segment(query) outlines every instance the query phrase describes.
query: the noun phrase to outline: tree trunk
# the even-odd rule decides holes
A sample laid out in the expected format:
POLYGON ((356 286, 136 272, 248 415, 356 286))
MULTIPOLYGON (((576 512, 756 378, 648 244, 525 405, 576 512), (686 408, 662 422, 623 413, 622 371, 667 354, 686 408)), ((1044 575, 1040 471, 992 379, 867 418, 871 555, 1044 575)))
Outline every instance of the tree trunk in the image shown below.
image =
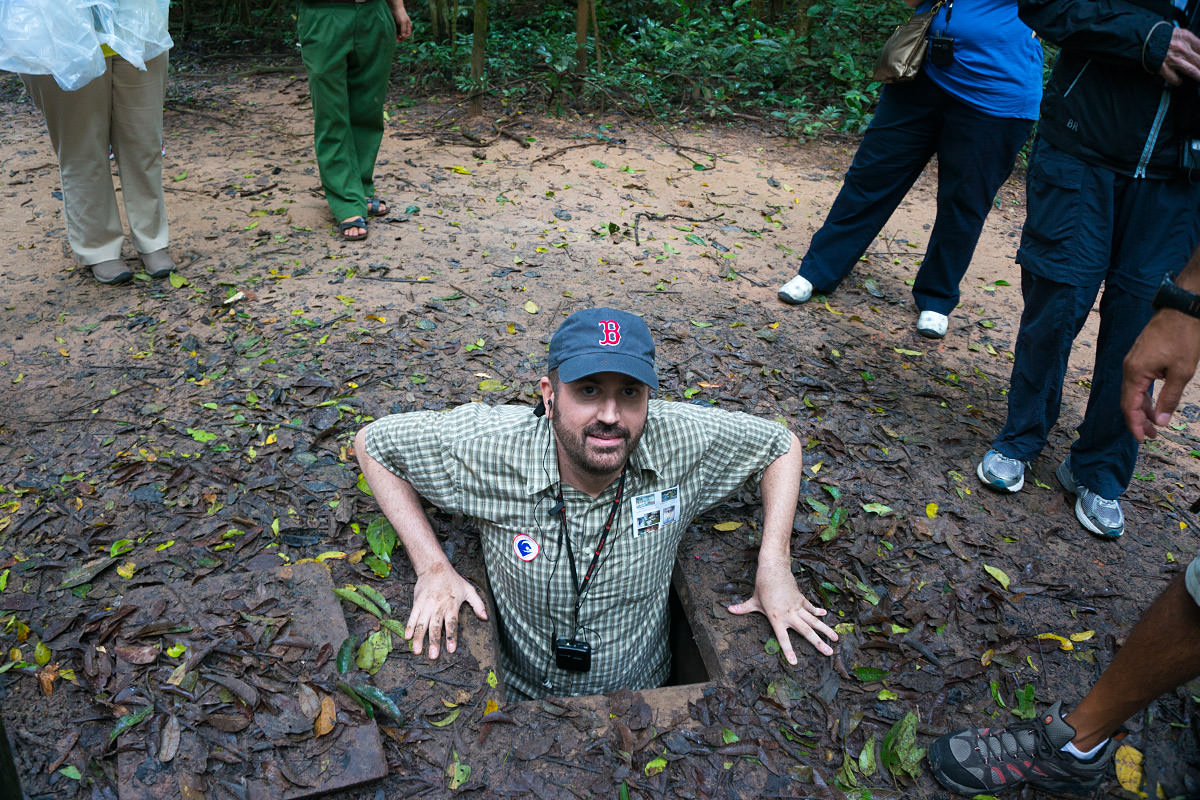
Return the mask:
POLYGON ((576 74, 581 76, 587 73, 587 49, 586 44, 589 24, 591 0, 577 0, 576 35, 576 74))
POLYGON ((440 40, 441 36, 441 29, 439 7, 439 0, 429 0, 429 12, 431 28, 431 39, 436 42, 440 40))
POLYGON ((470 100, 469 112, 476 117, 482 113, 483 80, 486 46, 488 13, 488 0, 474 0, 473 23, 473 42, 471 60, 471 79, 473 90, 470 100))
POLYGON ((796 34, 800 36, 807 36, 811 30, 811 18, 808 13, 809 9, 813 4, 814 0, 799 0, 796 15, 794 19, 793 28, 796 34))

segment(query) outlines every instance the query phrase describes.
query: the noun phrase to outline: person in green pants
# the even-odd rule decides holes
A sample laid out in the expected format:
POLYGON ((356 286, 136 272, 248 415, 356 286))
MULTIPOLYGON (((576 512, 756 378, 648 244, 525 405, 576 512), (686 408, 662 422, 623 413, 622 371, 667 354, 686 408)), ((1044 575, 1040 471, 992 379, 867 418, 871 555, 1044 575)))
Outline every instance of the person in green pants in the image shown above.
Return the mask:
POLYGON ((386 215, 388 206, 375 195, 373 171, 383 132, 383 106, 396 42, 409 37, 413 27, 402 0, 301 0, 298 19, 298 37, 308 77, 314 116, 314 143, 323 189, 343 240, 363 240, 367 234, 366 217, 386 215))

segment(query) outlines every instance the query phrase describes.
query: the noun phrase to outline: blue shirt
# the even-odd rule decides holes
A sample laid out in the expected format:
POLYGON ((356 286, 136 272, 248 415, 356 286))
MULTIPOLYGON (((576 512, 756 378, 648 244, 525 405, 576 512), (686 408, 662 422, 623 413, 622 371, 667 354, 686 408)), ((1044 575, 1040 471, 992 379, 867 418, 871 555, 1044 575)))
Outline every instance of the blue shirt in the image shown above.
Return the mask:
MULTIPOLYGON (((952 0, 941 7, 931 27, 931 35, 954 38, 954 63, 946 67, 937 66, 927 58, 924 65, 925 72, 939 87, 986 114, 1010 118, 1037 119, 1041 99, 1043 56, 1041 44, 1018 16, 1016 0, 952 0)), ((927 11, 932 5, 932 0, 924 0, 917 11, 927 11)))

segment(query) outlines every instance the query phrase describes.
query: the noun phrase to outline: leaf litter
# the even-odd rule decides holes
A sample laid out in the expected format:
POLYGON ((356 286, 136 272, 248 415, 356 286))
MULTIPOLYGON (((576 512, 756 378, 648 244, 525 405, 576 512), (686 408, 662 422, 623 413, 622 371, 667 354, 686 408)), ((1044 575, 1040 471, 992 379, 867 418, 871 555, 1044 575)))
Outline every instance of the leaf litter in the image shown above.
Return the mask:
MULTIPOLYGON (((0 441, 0 549, 4 713, 27 789, 60 796, 115 795, 118 773, 175 774, 174 787, 220 792, 250 775, 299 795, 319 788, 300 753, 349 751, 346 737, 378 728, 388 762, 387 795, 484 791, 511 797, 546 791, 625 797, 898 797, 939 792, 920 757, 931 736, 957 726, 1018 720, 1038 703, 1077 698, 1172 569, 1150 552, 1191 553, 1186 506, 1194 497, 1195 394, 1185 395, 1184 426, 1147 455, 1158 479, 1135 484, 1125 511, 1146 547, 1099 547, 1077 528, 1044 463, 1034 464, 1033 491, 1005 498, 981 490, 970 472, 1001 422, 1019 305, 1012 236, 1020 228, 1020 185, 1004 188, 980 246, 955 319, 975 320, 934 347, 912 334, 909 287, 932 219, 934 180, 927 175, 839 293, 795 310, 774 301, 836 190, 847 155, 825 144, 770 146, 757 131, 705 132, 694 143, 721 154, 702 172, 675 155, 679 140, 627 120, 523 119, 546 152, 599 125, 599 146, 539 160, 501 138, 474 164, 433 101, 391 115, 377 180, 404 215, 378 220, 361 248, 340 245, 316 190, 303 85, 267 76, 260 87, 193 83, 188 90, 217 103, 237 124, 216 129, 186 108, 169 112, 168 202, 182 269, 168 281, 99 288, 61 257, 48 144, 30 107, 14 103, 0 152, 23 177, 4 209, 8 263, 0 385, 8 388, 0 441), (586 304, 620 306, 644 315, 657 336, 663 396, 780 418, 801 437, 806 465, 791 554, 803 591, 831 612, 843 634, 834 659, 821 659, 796 640, 801 664, 788 667, 763 619, 724 610, 751 595, 761 518, 754 495, 739 496, 687 529, 679 552, 695 625, 704 629, 722 671, 678 702, 647 692, 521 704, 506 698, 486 626, 464 618, 459 651, 430 663, 401 646, 413 570, 357 475, 352 436, 371 417, 468 401, 533 403, 550 332, 565 313, 586 304), (319 645, 288 632, 290 596, 231 614, 236 596, 198 601, 203 585, 317 559, 342 595, 346 633, 319 645), (61 754, 54 746, 63 730, 79 731, 61 754), (245 737, 271 746, 242 751, 245 737)), ((435 514, 434 525, 455 565, 482 586, 478 542, 458 521, 435 514)), ((1063 418, 1081 412, 1089 366, 1072 362, 1063 418)), ((338 792, 338 797, 374 799, 376 786, 338 792)), ((1065 452, 1068 434, 1057 430, 1047 451, 1065 452)), ((1181 708, 1192 702, 1181 694, 1158 705, 1181 708)))

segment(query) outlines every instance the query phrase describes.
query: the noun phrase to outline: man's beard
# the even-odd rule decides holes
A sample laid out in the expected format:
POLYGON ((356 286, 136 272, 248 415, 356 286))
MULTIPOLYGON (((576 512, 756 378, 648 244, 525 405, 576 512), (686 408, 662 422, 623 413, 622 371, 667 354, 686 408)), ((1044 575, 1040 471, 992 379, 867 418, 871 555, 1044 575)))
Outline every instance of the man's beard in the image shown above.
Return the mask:
POLYGON ((620 470, 636 447, 643 432, 639 431, 636 437, 632 437, 628 429, 620 425, 606 425, 602 423, 592 423, 579 432, 567 431, 561 424, 558 418, 554 417, 552 421, 556 437, 566 456, 576 468, 588 474, 599 476, 612 474, 620 470), (585 438, 589 436, 615 436, 620 437, 612 442, 623 442, 621 447, 606 448, 602 453, 589 452, 585 438))

